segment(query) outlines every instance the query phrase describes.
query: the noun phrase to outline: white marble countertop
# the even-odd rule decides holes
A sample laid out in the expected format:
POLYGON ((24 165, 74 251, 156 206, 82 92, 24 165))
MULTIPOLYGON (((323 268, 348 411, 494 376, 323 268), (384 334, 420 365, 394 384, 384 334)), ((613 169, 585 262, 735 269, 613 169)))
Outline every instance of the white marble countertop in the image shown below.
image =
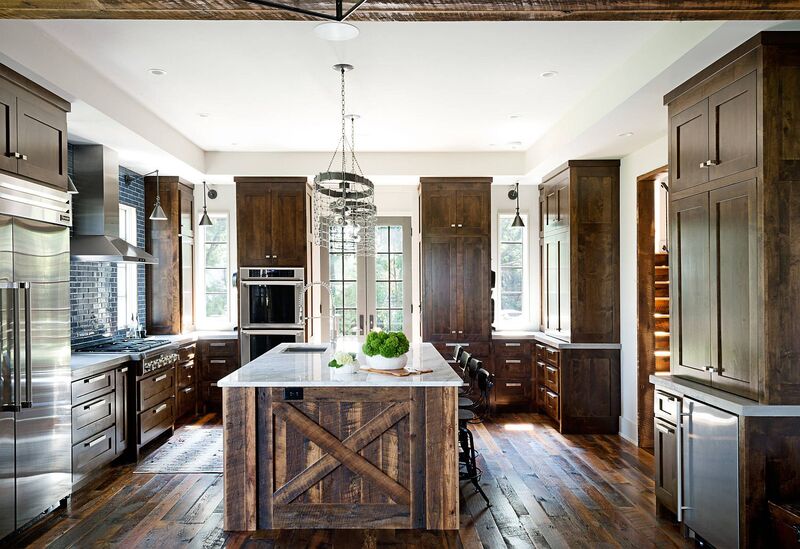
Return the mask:
MULTIPOLYGON (((353 374, 344 374, 328 366, 333 354, 331 344, 321 344, 327 348, 324 352, 312 354, 283 352, 287 347, 314 346, 314 344, 284 343, 218 381, 218 387, 426 387, 461 386, 463 381, 453 370, 431 343, 415 343, 411 346, 409 359, 406 368, 412 370, 434 370, 430 373, 402 377, 359 371, 353 374)), ((361 341, 348 338, 337 343, 337 349, 352 352, 357 352, 359 364, 365 365, 364 356, 360 349, 361 341)))
POLYGON ((540 331, 528 331, 522 330, 518 331, 506 330, 492 332, 492 340, 531 340, 539 342, 558 349, 621 349, 620 343, 574 343, 565 341, 546 334, 540 331))
POLYGON ((800 417, 800 405, 767 405, 735 395, 685 379, 667 374, 656 374, 649 377, 650 382, 658 389, 697 400, 704 403, 740 416, 773 417, 800 417))

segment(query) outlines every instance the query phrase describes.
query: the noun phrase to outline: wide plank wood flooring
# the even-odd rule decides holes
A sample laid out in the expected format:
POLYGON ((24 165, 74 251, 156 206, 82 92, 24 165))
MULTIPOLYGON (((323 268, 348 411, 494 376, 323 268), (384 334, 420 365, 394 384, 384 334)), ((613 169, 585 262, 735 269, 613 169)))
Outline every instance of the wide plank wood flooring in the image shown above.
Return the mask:
MULTIPOLYGON (((387 531, 363 530, 348 531, 316 530, 259 532, 254 534, 227 533, 222 530, 222 476, 218 474, 134 474, 131 464, 117 467, 75 494, 66 506, 55 511, 44 521, 12 541, 19 547, 155 547, 161 549, 176 547, 214 548, 219 547, 312 548, 443 547, 487 548, 690 547, 675 525, 654 516, 653 457, 617 436, 561 436, 542 415, 514 413, 473 427, 483 473, 481 484, 494 505, 489 510, 469 485, 462 485, 461 526, 459 532, 387 531)), ((198 421, 201 427, 219 423, 219 417, 211 414, 198 421)))

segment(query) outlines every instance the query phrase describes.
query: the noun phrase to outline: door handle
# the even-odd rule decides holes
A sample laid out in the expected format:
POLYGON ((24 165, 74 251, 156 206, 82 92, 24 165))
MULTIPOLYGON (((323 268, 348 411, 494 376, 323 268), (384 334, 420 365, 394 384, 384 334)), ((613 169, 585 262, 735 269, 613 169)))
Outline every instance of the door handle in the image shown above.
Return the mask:
POLYGON ((371 332, 374 328, 374 315, 370 314, 369 317, 369 329, 371 332))
POLYGON ((361 314, 359 316, 359 325, 360 335, 364 335, 364 316, 365 315, 361 314))
MULTIPOLYGON (((32 333, 31 318, 32 314, 31 295, 31 286, 29 282, 20 283, 25 293, 25 297, 24 301, 25 307, 25 356, 26 378, 26 401, 22 402, 22 407, 33 407, 32 388, 32 333)), ((23 160, 28 159, 25 156, 23 160)))

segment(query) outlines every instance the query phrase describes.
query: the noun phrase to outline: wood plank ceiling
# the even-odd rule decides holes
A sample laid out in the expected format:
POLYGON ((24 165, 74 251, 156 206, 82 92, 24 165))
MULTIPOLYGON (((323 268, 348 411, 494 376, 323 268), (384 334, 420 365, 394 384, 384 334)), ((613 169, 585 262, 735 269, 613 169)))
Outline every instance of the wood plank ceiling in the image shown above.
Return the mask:
MULTIPOLYGON (((800 3, 796 0, 720 0, 712 2, 699 0, 471 0, 413 0, 399 1, 367 0, 352 17, 352 21, 442 21, 521 20, 687 20, 800 19, 800 3)), ((308 17, 239 0, 66 0, 3 0, 0 4, 0 18, 113 19, 234 19, 302 20, 308 17)), ((335 2, 331 0, 282 0, 310 10, 332 12, 335 2)), ((354 2, 345 2, 346 9, 354 2)))

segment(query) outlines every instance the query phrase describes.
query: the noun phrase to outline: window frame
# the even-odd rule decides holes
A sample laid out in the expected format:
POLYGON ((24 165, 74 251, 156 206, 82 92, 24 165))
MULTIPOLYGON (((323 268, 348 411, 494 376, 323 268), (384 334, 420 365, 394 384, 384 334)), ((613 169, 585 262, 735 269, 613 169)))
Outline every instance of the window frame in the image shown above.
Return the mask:
MULTIPOLYGON (((138 316, 138 265, 129 263, 118 263, 116 271, 117 277, 117 330, 124 330, 133 326, 137 323, 129 318, 133 314, 138 316)), ((134 206, 119 204, 119 237, 137 247, 137 235, 138 229, 137 210, 134 206)), ((139 319, 142 324, 145 319, 139 319)))
POLYGON ((512 319, 504 319, 502 313, 503 279, 503 266, 501 261, 503 244, 517 244, 518 242, 502 240, 502 223, 505 218, 513 222, 516 211, 500 211, 497 215, 496 245, 497 246, 495 310, 495 325, 502 329, 523 329, 531 326, 531 313, 530 298, 531 294, 530 265, 530 216, 527 212, 519 211, 525 225, 522 229, 522 275, 522 284, 521 299, 522 309, 519 317, 512 319))
POLYGON ((224 220, 227 228, 227 241, 208 241, 206 235, 206 226, 199 226, 197 232, 197 258, 198 302, 196 308, 198 325, 205 329, 228 329, 235 325, 234 316, 233 289, 230 283, 232 268, 231 254, 232 250, 232 236, 231 215, 228 211, 207 212, 214 225, 224 220), (222 270, 222 267, 208 267, 206 263, 207 259, 206 247, 210 244, 224 244, 226 248, 224 270, 225 292, 206 292, 207 270, 222 270), (207 316, 207 299, 209 295, 225 295, 227 302, 227 313, 220 316, 207 316))

